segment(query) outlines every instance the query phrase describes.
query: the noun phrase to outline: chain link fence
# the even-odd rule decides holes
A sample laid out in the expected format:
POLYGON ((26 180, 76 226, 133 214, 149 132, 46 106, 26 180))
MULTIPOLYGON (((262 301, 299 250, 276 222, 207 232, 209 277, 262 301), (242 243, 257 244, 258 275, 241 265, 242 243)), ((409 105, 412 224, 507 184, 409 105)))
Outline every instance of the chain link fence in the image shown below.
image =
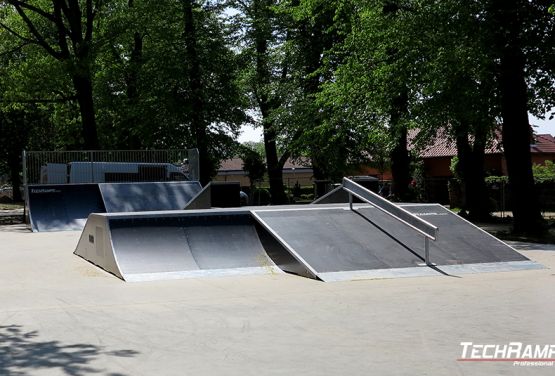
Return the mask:
POLYGON ((23 151, 23 180, 24 186, 31 184, 63 184, 86 183, 125 182, 151 182, 189 180, 199 180, 199 157, 197 149, 183 149, 179 150, 124 150, 90 151, 23 151))

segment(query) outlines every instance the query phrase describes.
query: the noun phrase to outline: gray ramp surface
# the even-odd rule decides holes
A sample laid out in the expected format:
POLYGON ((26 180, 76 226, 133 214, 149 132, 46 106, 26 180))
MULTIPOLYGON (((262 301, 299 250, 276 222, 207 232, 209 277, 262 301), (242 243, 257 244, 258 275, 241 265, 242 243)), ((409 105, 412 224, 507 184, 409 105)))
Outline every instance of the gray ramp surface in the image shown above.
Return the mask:
POLYGON ((322 280, 351 279, 411 275, 428 275, 435 274, 434 270, 417 266, 423 260, 387 234, 377 228, 355 212, 351 211, 347 208, 312 208, 310 209, 282 210, 255 210, 254 212, 263 226, 280 239, 285 246, 296 256, 299 261, 309 266, 315 275, 322 280))
POLYGON ((99 184, 100 191, 106 208, 106 212, 129 212, 148 211, 179 210, 183 209, 191 199, 201 191, 200 182, 186 181, 181 182, 156 182, 134 183, 103 183, 99 184))
POLYGON ((36 232, 49 231, 82 230, 89 214, 94 212, 101 213, 105 212, 105 208, 97 184, 65 184, 63 185, 29 185, 28 190, 29 216, 32 230, 36 232))
POLYGON ((127 281, 137 281, 193 277, 211 275, 229 275, 271 273, 280 271, 266 254, 255 229, 255 223, 248 212, 211 214, 197 213, 178 215, 170 215, 159 212, 149 216, 117 215, 105 214, 106 226, 110 237, 109 250, 104 251, 105 262, 96 252, 87 250, 91 237, 95 234, 98 223, 90 219, 91 226, 86 226, 77 249, 76 253, 127 281), (115 266, 109 261, 115 259, 115 266))
MULTIPOLYGON (((463 219, 449 210, 438 204, 417 205, 413 204, 401 205, 401 207, 440 228, 437 241, 430 241, 430 253, 431 261, 439 265, 468 264, 502 262, 524 261, 529 260, 506 244, 463 219)), ((393 218, 372 207, 367 207, 356 210, 363 216, 376 225, 384 228, 387 232, 420 256, 424 257, 424 241, 423 237, 403 226, 397 224, 393 218)))

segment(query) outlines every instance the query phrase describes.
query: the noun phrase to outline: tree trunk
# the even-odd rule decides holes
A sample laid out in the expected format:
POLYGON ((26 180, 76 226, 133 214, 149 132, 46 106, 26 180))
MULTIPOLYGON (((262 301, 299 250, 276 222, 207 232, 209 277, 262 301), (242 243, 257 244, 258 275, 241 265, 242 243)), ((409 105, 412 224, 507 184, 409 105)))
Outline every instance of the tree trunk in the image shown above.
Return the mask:
POLYGON ((490 218, 489 203, 485 181, 484 163, 485 153, 485 133, 476 132, 473 146, 470 145, 467 131, 462 131, 457 136, 456 140, 458 157, 459 161, 457 167, 463 181, 463 210, 467 210, 469 218, 473 220, 486 220, 490 218))
POLYGON ((201 66, 197 48, 197 37, 193 9, 197 6, 194 0, 183 0, 183 6, 185 26, 185 42, 188 61, 188 80, 190 85, 192 110, 191 119, 191 127, 195 143, 199 153, 200 184, 205 185, 210 181, 215 168, 215 162, 210 158, 208 137, 204 114, 205 108, 203 90, 201 66))
POLYGON ((84 72, 78 72, 72 75, 72 80, 79 106, 81 115, 84 146, 87 150, 95 150, 99 149, 99 144, 96 125, 95 116, 93 97, 93 90, 90 72, 87 68, 84 72))
POLYGON ((279 162, 275 137, 276 136, 274 131, 265 126, 264 129, 264 141, 267 163, 267 168, 270 186, 271 202, 274 205, 287 204, 287 198, 284 187, 283 178, 283 166, 279 162))
POLYGON ((514 232, 541 233, 545 231, 545 222, 542 217, 535 192, 530 149, 531 129, 528 119, 528 98, 525 71, 525 59, 520 40, 520 33, 523 26, 518 15, 521 4, 516 1, 503 1, 499 0, 493 2, 496 24, 501 26, 497 41, 500 55, 499 86, 501 101, 501 113, 503 120, 502 135, 504 152, 507 164, 511 197, 511 203, 514 220, 514 232))
POLYGON ((391 161, 392 183, 391 191, 396 200, 405 201, 410 199, 409 185, 411 180, 410 169, 410 158, 407 146, 407 129, 402 120, 407 111, 408 99, 408 94, 405 89, 399 96, 394 99, 390 119, 390 130, 396 144, 390 154, 391 161))
MULTIPOLYGON (((143 35, 136 30, 133 35, 133 40, 126 78, 126 86, 127 104, 129 109, 124 120, 123 133, 117 143, 128 149, 140 149, 144 144, 141 138, 134 129, 140 122, 139 116, 136 110, 139 103, 139 75, 143 62, 143 35)), ((128 0, 128 6, 130 9, 134 8, 134 0, 128 0)))
POLYGON ((276 137, 277 133, 270 118, 274 106, 268 94, 271 74, 268 62, 268 41, 271 35, 271 30, 269 22, 270 3, 265 0, 253 0, 253 11, 254 15, 253 26, 255 37, 256 65, 256 85, 255 92, 262 117, 264 143, 272 204, 277 205, 287 203, 283 180, 283 164, 280 163, 277 151, 276 137))
POLYGON ((7 160, 10 173, 10 178, 12 186, 12 198, 14 202, 21 202, 22 198, 20 190, 21 186, 21 180, 20 173, 22 169, 21 158, 21 153, 13 150, 14 152, 10 153, 7 160))

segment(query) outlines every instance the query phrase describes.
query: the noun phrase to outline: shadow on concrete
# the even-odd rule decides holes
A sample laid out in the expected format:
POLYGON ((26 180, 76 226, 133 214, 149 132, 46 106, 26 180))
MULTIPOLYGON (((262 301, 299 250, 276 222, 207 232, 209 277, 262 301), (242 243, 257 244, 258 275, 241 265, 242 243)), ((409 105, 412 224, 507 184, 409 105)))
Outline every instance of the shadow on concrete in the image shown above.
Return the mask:
POLYGON ((106 373, 105 369, 94 368, 89 364, 97 358, 109 356, 118 357, 132 357, 140 353, 133 350, 125 350, 107 351, 102 347, 89 344, 64 344, 58 341, 42 341, 38 339, 38 331, 25 332, 20 325, 10 325, 8 326, 0 326, 0 374, 8 376, 19 376, 32 374, 34 370, 48 370, 57 374, 62 374, 74 376, 82 376, 97 373, 110 376, 125 376, 120 373, 106 373))

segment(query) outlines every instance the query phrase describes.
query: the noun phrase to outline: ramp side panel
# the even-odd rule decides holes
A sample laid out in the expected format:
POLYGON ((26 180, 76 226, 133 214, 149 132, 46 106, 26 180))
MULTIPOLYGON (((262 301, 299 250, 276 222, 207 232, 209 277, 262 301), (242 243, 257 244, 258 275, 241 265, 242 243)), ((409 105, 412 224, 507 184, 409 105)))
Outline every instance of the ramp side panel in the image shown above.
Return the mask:
POLYGON ((182 209, 188 210, 210 209, 212 205, 211 194, 211 183, 208 183, 205 187, 194 196, 182 209))
MULTIPOLYGON (((461 218, 449 210, 438 204, 416 205, 411 204, 407 205, 401 205, 404 209, 424 219, 439 228, 439 233, 436 241, 430 241, 430 253, 431 261, 439 265, 468 264, 517 261, 524 261, 528 259, 501 241, 461 218)), ((422 236, 407 230, 390 218, 375 208, 362 208, 357 210, 379 226, 386 228, 389 233, 422 257, 424 256, 424 240, 422 236)))
POLYGON ((29 185, 28 191, 29 193, 29 216, 32 229, 34 232, 51 231, 82 230, 90 213, 104 213, 105 209, 99 189, 97 184, 66 184, 62 185, 29 185))
POLYGON ((283 271, 310 278, 316 279, 318 278, 315 272, 306 267, 306 265, 293 256, 291 252, 282 244, 279 241, 276 237, 272 235, 266 227, 267 224, 257 223, 256 228, 259 238, 266 252, 272 261, 283 271))
POLYGON ((99 184, 100 191, 102 195, 107 212, 130 212, 147 211, 170 210, 182 210, 187 204, 201 189, 200 183, 189 181, 182 181, 180 182, 155 182, 133 183, 103 183, 99 184))
POLYGON ((423 261, 413 254, 386 234, 378 230, 370 223, 356 213, 344 208, 319 210, 311 206, 311 210, 256 211, 257 215, 277 234, 282 238, 318 273, 411 267, 416 266, 423 261))
POLYGON ((266 272, 275 272, 275 264, 268 258, 258 237, 252 219, 248 213, 234 214, 205 215, 197 212, 195 215, 171 216, 167 217, 159 216, 134 218, 130 216, 122 218, 113 217, 109 219, 115 253, 125 279, 137 279, 132 276, 140 276, 140 280, 149 279, 158 279, 157 277, 147 278, 148 274, 178 275, 184 277, 205 274, 209 271, 226 270, 228 275, 232 269, 249 270, 257 270, 267 268, 266 272))
POLYGON ((101 215, 91 214, 88 218, 74 253, 82 258, 123 279, 123 275, 119 267, 118 262, 113 250, 109 225, 107 218, 101 215))

